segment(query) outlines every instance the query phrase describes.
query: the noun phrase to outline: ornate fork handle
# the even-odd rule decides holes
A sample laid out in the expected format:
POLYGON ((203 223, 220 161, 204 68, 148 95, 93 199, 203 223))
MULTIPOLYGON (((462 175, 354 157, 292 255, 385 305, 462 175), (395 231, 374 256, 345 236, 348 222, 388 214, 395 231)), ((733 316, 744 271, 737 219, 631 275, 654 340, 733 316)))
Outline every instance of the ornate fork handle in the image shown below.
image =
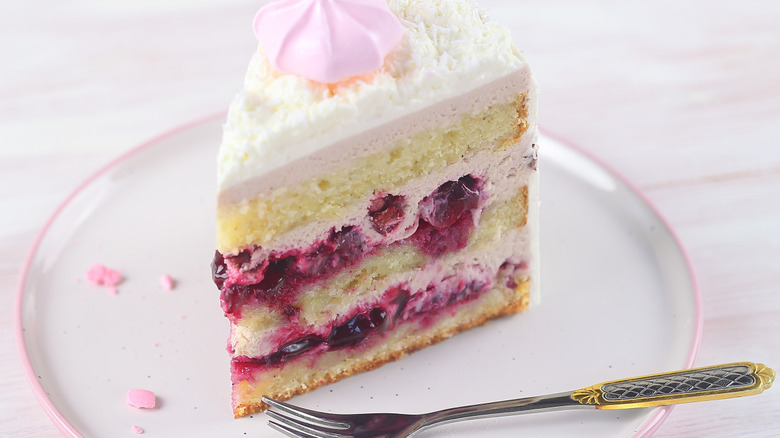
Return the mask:
POLYGON ((775 377, 775 372, 764 365, 750 362, 739 362, 727 364, 644 376, 605 382, 574 391, 537 397, 533 397, 460 407, 425 414, 425 428, 438 424, 452 422, 477 417, 501 416, 533 411, 542 411, 588 407, 599 409, 622 409, 657 406, 746 396, 760 393, 771 386, 775 377))
POLYGON ((600 409, 618 409, 654 406, 730 398, 758 394, 771 386, 776 373, 765 365, 748 362, 738 362, 722 365, 698 368, 689 370, 656 374, 635 378, 616 380, 595 385, 573 392, 571 397, 584 405, 592 405, 600 409))

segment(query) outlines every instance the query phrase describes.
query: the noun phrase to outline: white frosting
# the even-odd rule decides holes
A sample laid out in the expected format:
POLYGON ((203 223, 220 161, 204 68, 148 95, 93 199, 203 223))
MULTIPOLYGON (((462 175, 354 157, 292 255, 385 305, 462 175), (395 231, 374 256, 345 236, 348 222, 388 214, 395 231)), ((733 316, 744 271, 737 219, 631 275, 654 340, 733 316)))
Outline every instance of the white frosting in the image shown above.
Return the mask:
POLYGON ((250 63, 242 92, 235 99, 230 109, 219 154, 218 179, 219 190, 223 190, 278 168, 362 131, 382 125, 403 115, 474 89, 522 68, 525 62, 513 44, 507 29, 491 22, 470 2, 462 0, 389 0, 389 8, 397 14, 404 28, 404 37, 395 51, 388 56, 384 66, 376 73, 351 79, 333 88, 290 74, 282 74, 272 68, 265 55, 263 47, 259 47, 250 63))

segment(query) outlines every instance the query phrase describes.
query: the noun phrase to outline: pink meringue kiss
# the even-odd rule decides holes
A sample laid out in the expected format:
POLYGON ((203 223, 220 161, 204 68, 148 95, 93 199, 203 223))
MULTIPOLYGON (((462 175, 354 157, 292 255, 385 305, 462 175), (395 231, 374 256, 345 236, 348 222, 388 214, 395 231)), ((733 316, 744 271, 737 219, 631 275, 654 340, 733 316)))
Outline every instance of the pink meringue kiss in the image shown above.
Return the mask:
POLYGON ((313 81, 328 84, 336 83, 348 78, 373 72, 382 66, 385 58, 399 43, 403 35, 403 28, 399 20, 389 9, 385 0, 279 0, 266 5, 256 15, 254 21, 254 33, 265 49, 272 66, 283 73, 293 73, 313 81))

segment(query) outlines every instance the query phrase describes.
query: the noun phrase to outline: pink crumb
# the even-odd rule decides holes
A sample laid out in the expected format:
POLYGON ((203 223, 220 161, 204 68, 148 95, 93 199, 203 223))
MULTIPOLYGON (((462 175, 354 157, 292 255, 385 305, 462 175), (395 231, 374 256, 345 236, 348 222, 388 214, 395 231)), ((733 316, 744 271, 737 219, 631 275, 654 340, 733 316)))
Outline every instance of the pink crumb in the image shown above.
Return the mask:
POLYGON ((171 290, 174 288, 175 284, 174 280, 170 277, 170 275, 165 274, 161 276, 159 281, 162 288, 166 290, 171 290))
POLYGON ((132 432, 135 434, 143 434, 144 432, 144 430, 140 427, 136 425, 132 425, 132 432))
POLYGON ((122 281, 122 275, 117 271, 97 263, 93 263, 86 272, 86 279, 96 285, 102 285, 112 287, 114 287, 122 281))
POLYGON ((127 404, 133 407, 147 409, 151 409, 155 407, 156 403, 155 396, 153 392, 148 390, 140 389, 130 389, 127 394, 127 404))

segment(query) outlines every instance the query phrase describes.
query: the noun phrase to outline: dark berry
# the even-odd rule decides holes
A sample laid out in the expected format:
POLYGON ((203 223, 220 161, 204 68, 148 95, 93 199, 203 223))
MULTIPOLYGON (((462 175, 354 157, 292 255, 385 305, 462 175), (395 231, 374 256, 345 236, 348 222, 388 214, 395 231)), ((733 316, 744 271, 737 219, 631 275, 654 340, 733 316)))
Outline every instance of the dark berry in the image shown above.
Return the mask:
POLYGON ((466 174, 457 181, 449 181, 443 184, 433 193, 420 202, 420 214, 421 218, 435 227, 440 228, 449 226, 455 223, 465 212, 478 207, 481 196, 481 185, 478 180, 466 174))
POLYGON ((286 361, 302 354, 324 343, 321 337, 310 335, 298 339, 292 342, 286 344, 275 353, 266 358, 265 362, 269 364, 275 364, 282 363, 286 361))
POLYGON ((374 230, 383 235, 386 235, 394 231, 403 220, 405 214, 404 211, 405 204, 403 196, 387 195, 383 197, 379 197, 372 200, 368 208, 369 212, 369 219, 374 230))
POLYGON ((348 320, 341 325, 333 328, 327 342, 328 346, 332 349, 342 348, 357 345, 363 341, 373 332, 380 328, 385 321, 387 315, 385 311, 377 308, 366 314, 360 314, 348 320))
POLYGON ((228 270, 223 255, 219 251, 215 251, 214 257, 211 263, 212 279, 216 286, 221 290, 224 282, 228 277, 228 270))

